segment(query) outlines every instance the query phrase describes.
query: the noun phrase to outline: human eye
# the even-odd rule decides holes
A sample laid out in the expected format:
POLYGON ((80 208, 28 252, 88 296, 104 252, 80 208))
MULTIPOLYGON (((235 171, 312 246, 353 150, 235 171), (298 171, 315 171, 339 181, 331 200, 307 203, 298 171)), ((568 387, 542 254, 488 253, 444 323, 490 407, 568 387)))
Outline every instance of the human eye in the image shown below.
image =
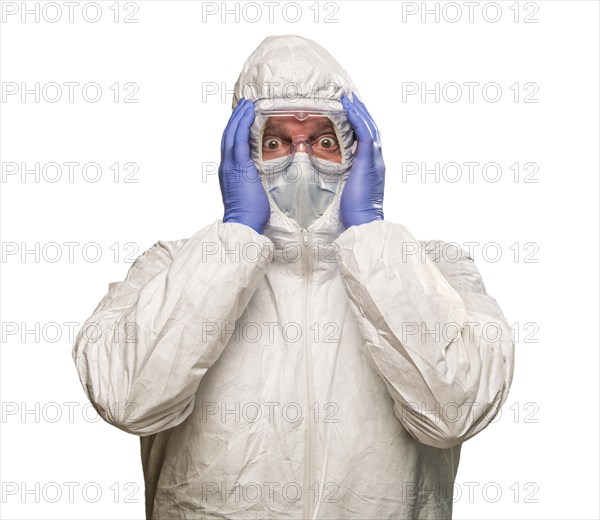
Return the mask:
POLYGON ((332 135, 321 135, 317 140, 317 146, 325 150, 336 150, 338 146, 338 142, 336 138, 332 135))
POLYGON ((263 149, 266 150, 272 151, 277 150, 283 146, 281 139, 274 137, 265 137, 263 140, 263 149))

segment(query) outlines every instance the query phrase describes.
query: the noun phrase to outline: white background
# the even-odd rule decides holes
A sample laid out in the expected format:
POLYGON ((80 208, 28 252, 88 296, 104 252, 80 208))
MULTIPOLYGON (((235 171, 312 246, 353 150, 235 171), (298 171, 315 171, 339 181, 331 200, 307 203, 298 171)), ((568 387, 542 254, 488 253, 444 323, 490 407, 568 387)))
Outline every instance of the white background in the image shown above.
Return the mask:
POLYGON ((273 7, 273 23, 266 5, 258 4, 263 19, 252 24, 258 10, 238 4, 238 13, 221 20, 222 3, 207 3, 218 11, 204 20, 201 2, 140 1, 119 7, 119 23, 115 23, 115 1, 100 2, 101 20, 91 23, 96 11, 83 2, 74 7, 72 24, 61 1, 62 19, 52 24, 56 9, 39 2, 40 21, 32 14, 21 20, 21 3, 4 2, 0 62, 4 100, 1 119, 2 185, 2 436, 1 440, 2 518, 56 519, 144 518, 144 497, 138 438, 100 421, 88 407, 71 358, 71 322, 82 324, 106 292, 109 282, 123 280, 132 260, 157 241, 184 238, 223 215, 217 176, 202 177, 203 163, 218 163, 221 135, 231 111, 231 91, 246 57, 270 34, 298 34, 315 40, 329 50, 350 73, 381 131, 386 168, 385 218, 405 225, 417 238, 498 245, 482 253, 482 245, 473 254, 490 294, 495 297, 518 335, 514 384, 500 419, 463 446, 453 516, 458 519, 505 518, 598 518, 598 130, 599 4, 594 1, 499 2, 501 18, 485 1, 474 7, 472 23, 465 3, 426 2, 425 7, 441 11, 421 19, 422 2, 302 2, 299 21, 295 7, 284 1, 273 7), (66 86, 58 103, 10 94, 13 88, 69 82, 101 84, 101 100, 88 103, 76 85, 72 104, 66 86), (449 182, 457 172, 443 166, 455 162, 499 163, 503 176, 495 183, 485 179, 480 165, 470 183, 464 166, 462 180, 449 182), (442 98, 401 95, 410 83, 431 87, 462 84, 463 98, 453 103, 456 91, 447 86, 442 98), (65 165, 57 182, 51 162, 99 163, 103 177, 90 183, 96 172, 76 167, 71 182, 65 165), (401 176, 406 163, 424 163, 431 169, 437 161, 446 177, 401 176), (115 182, 111 164, 137 163, 136 183, 115 182), (20 163, 40 163, 40 177, 8 173, 20 163), (496 103, 483 98, 481 84, 499 83, 503 93, 496 103), (121 102, 128 82, 137 84, 136 103, 121 102), (524 164, 537 164, 536 182, 524 182, 524 164), (479 82, 471 103, 464 82, 479 82), (121 100, 115 104, 110 86, 119 82, 121 100), (223 85, 218 94, 202 97, 211 84, 223 85), (522 170, 519 180, 509 168, 517 162, 522 170), (462 18, 452 24, 456 6, 462 10, 462 18), (70 260, 67 242, 77 242, 70 260), (24 247, 40 251, 21 257, 24 247), (123 23, 129 13, 139 23, 123 23))

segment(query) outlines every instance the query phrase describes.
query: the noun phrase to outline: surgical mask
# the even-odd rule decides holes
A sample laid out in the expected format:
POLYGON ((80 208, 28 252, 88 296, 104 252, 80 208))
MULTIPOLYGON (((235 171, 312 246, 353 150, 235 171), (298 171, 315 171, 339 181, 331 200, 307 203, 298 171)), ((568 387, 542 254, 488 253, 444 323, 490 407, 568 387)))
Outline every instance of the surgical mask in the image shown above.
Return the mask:
POLYGON ((335 171, 336 164, 329 161, 322 161, 322 168, 317 169, 308 154, 303 152, 296 152, 291 159, 285 157, 262 162, 260 168, 265 178, 267 189, 271 197, 280 210, 304 229, 308 228, 311 224, 323 215, 334 199, 343 175, 330 172, 335 171))

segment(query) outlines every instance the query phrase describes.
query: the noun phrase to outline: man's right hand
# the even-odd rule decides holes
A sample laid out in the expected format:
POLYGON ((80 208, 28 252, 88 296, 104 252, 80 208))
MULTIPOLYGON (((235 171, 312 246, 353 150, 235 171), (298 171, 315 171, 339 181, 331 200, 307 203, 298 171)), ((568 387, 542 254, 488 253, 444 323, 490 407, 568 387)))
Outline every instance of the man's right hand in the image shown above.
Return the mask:
POLYGON ((219 169, 219 179, 224 207, 224 213, 223 222, 234 222, 244 224, 262 234, 270 217, 270 208, 267 196, 250 155, 249 139, 251 127, 255 117, 254 105, 252 101, 242 98, 234 110, 223 134, 221 145, 221 163, 219 169))

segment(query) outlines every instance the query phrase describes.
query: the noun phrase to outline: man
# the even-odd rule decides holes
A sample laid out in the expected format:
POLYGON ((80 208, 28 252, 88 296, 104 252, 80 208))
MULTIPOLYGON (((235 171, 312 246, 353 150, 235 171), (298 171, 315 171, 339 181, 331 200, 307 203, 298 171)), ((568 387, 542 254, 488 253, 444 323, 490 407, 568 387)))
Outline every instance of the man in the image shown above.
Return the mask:
POLYGON ((456 256, 439 242, 417 242, 405 227, 383 220, 384 165, 378 130, 347 74, 328 52, 312 41, 296 36, 267 37, 248 59, 234 89, 234 110, 223 135, 219 175, 225 210, 224 217, 185 240, 158 243, 136 260, 123 282, 113 284, 76 339, 73 355, 86 393, 104 420, 141 438, 148 518, 328 518, 450 518, 452 509, 452 489, 462 443, 486 427, 507 398, 513 372, 514 344, 509 326, 495 300, 487 294, 477 268, 463 250, 456 256))

